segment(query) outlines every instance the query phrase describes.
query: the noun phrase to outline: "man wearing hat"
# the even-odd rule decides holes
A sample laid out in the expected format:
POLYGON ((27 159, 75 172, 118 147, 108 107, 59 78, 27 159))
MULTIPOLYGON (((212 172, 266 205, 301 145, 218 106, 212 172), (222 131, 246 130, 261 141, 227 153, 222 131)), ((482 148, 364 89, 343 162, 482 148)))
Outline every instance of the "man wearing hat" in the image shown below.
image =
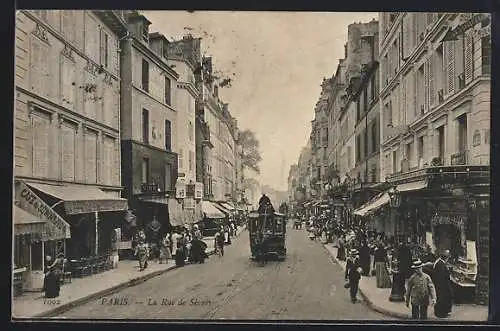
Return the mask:
POLYGON ((434 285, 430 276, 422 271, 423 264, 419 259, 413 262, 412 268, 414 271, 408 282, 408 288, 406 292, 406 304, 408 308, 411 302, 412 318, 417 319, 423 320, 427 319, 427 311, 429 304, 434 305, 436 301, 436 293, 434 285))
POLYGON ((432 273, 432 279, 434 283, 436 288, 437 300, 436 304, 434 308, 435 316, 441 318, 447 317, 451 313, 452 307, 452 298, 450 282, 450 273, 447 266, 447 262, 449 258, 450 254, 449 250, 443 250, 438 258, 434 263, 432 273))
POLYGON ((359 259, 359 252, 355 249, 351 249, 349 258, 346 265, 345 280, 348 281, 350 292, 351 303, 355 303, 357 299, 356 298, 359 286, 359 282, 361 275, 362 270, 359 259))

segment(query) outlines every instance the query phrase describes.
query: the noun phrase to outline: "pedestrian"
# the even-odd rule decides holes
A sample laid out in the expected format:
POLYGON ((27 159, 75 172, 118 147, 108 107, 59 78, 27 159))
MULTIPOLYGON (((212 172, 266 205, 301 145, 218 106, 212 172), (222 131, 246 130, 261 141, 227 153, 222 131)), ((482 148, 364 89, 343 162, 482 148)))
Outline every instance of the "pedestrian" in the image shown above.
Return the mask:
POLYGON ((377 247, 374 252, 374 267, 375 271, 377 288, 391 288, 392 284, 391 285, 391 280, 388 273, 388 256, 386 248, 384 246, 382 241, 380 241, 377 247))
POLYGON ((400 271, 403 275, 405 280, 409 278, 411 274, 412 266, 412 254, 410 249, 403 240, 402 242, 401 240, 398 250, 397 258, 399 262, 400 271))
POLYGON ((171 237, 172 247, 172 254, 174 258, 176 254, 178 241, 181 237, 181 235, 179 234, 177 229, 175 229, 174 232, 171 237))
POLYGON ((164 259, 166 264, 167 262, 168 264, 168 260, 173 258, 172 257, 170 246, 171 246, 170 233, 167 233, 164 238, 160 244, 160 256, 159 263, 161 264, 164 259))
POLYGON ((363 243, 359 249, 360 262, 362 270, 362 275, 365 276, 369 276, 370 274, 370 268, 371 260, 370 249, 367 244, 363 239, 363 243))
POLYGON ((423 271, 428 274, 432 276, 432 271, 436 257, 434 253, 433 255, 432 249, 430 245, 426 245, 425 250, 421 258, 421 260, 423 264, 423 271))
POLYGON ((144 241, 140 241, 136 247, 135 255, 137 256, 139 263, 139 267, 140 271, 143 271, 147 266, 148 251, 148 247, 146 243, 144 241))
POLYGON ((225 255, 224 254, 224 246, 225 242, 224 237, 221 231, 219 231, 215 234, 214 243, 215 249, 219 251, 221 256, 225 255))
POLYGON ((348 283, 349 288, 350 292, 350 298, 352 303, 355 303, 357 300, 357 294, 359 287, 359 282, 361 277, 362 269, 360 265, 359 258, 359 254, 358 250, 354 249, 350 251, 350 256, 346 266, 345 279, 348 283))
POLYGON ((427 320, 427 312, 429 304, 434 305, 436 301, 436 293, 435 288, 430 276, 423 272, 422 269, 423 264, 419 259, 413 263, 412 268, 414 271, 408 282, 408 288, 406 292, 406 304, 408 308, 411 303, 412 319, 427 320))
POLYGON ((60 293, 60 289, 62 272, 62 264, 63 262, 61 258, 52 259, 52 256, 46 256, 45 273, 44 277, 43 290, 45 293, 45 298, 54 298, 59 297, 60 293))
POLYGON ((450 283, 450 273, 447 266, 447 262, 449 258, 450 254, 449 250, 445 250, 441 252, 439 258, 435 262, 433 266, 432 274, 432 278, 436 288, 436 292, 437 296, 436 300, 436 304, 434 307, 435 316, 441 318, 447 317, 451 313, 452 307, 452 297, 450 283))

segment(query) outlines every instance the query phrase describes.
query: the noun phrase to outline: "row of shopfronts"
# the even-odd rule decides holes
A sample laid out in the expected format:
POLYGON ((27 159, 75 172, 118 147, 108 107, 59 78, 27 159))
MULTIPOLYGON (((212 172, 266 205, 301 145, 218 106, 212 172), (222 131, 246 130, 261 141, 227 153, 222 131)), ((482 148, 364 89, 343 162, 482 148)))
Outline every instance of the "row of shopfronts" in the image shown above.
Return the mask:
POLYGON ((438 166, 390 176, 385 183, 361 185, 342 185, 332 191, 328 200, 312 201, 303 204, 304 210, 313 213, 326 211, 340 223, 347 225, 361 226, 378 234, 382 233, 393 243, 404 241, 412 247, 414 258, 424 252, 426 246, 430 246, 435 254, 449 249, 451 255, 450 264, 452 284, 459 295, 463 294, 479 304, 488 305, 489 283, 489 248, 490 204, 489 166, 438 166))
POLYGON ((57 183, 51 184, 26 180, 16 180, 14 188, 13 218, 14 232, 14 279, 21 281, 23 290, 41 290, 43 283, 46 256, 56 257, 62 255, 69 261, 73 261, 97 256, 110 258, 132 248, 132 238, 139 228, 144 230, 149 241, 154 242, 176 227, 216 220, 220 224, 244 212, 244 207, 227 202, 218 202, 204 201, 194 192, 186 192, 179 189, 173 197, 161 192, 141 194, 131 201, 120 197, 120 192, 107 192, 95 186, 57 183))

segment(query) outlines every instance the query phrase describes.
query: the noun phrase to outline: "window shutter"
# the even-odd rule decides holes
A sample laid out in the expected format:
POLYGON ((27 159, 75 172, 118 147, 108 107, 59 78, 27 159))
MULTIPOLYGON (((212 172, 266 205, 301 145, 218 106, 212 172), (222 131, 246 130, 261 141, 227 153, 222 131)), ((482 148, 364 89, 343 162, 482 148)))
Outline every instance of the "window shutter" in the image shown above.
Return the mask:
POLYGON ((74 181, 75 177, 75 148, 76 128, 72 126, 64 123, 61 127, 62 139, 62 179, 69 181, 74 181))
POLYGON ((61 73, 61 77, 63 105, 66 107, 73 109, 75 105, 76 93, 76 89, 75 66, 73 62, 63 56, 62 58, 61 73))
POLYGON ((472 30, 470 30, 465 32, 465 67, 464 71, 465 77, 465 83, 467 84, 471 81, 472 81, 474 77, 473 76, 474 69, 473 62, 473 37, 472 30))
POLYGON ((410 39, 411 29, 411 18, 410 14, 408 14, 404 16, 403 21, 404 19, 403 28, 403 56, 404 58, 408 57, 410 53, 412 48, 410 39))
POLYGON ((454 80, 455 74, 455 45, 454 41, 449 41, 444 43, 447 44, 446 49, 447 59, 446 63, 447 67, 446 70, 447 90, 447 94, 453 94, 455 90, 455 78, 454 80))
POLYGON ((427 111, 429 108, 428 99, 429 101, 428 85, 429 87, 429 70, 427 61, 424 65, 424 112, 428 112, 427 111))
POLYGON ((40 67, 41 45, 33 36, 31 44, 30 65, 30 78, 31 90, 35 93, 39 94, 41 91, 41 83, 42 79, 41 75, 43 74, 40 67))
POLYGON ((33 164, 33 175, 36 177, 49 177, 49 153, 50 139, 49 135, 50 129, 50 119, 32 114, 32 135, 33 139, 32 143, 33 149, 32 154, 33 164))
POLYGON ((401 120, 402 120, 403 123, 400 124, 405 124, 404 121, 406 116, 407 108, 407 86, 408 76, 406 76, 402 78, 402 84, 401 89, 402 99, 401 106, 402 110, 402 114, 404 114, 401 120))
POLYGON ((97 183, 97 133, 88 129, 85 133, 85 160, 86 158, 85 167, 85 178, 87 183, 97 183))
POLYGON ((435 55, 435 51, 428 60, 428 75, 429 83, 428 87, 429 91, 428 93, 429 99, 429 110, 435 104, 436 94, 435 88, 434 71, 434 61, 436 56, 435 55))

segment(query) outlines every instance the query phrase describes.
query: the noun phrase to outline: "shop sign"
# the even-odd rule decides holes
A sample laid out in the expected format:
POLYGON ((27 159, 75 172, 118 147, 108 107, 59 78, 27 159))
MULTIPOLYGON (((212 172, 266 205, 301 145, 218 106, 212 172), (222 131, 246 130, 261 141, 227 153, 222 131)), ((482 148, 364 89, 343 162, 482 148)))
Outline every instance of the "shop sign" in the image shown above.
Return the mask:
POLYGON ((194 195, 195 199, 202 199, 203 195, 203 183, 198 182, 196 183, 195 184, 195 193, 194 195))
POLYGON ((195 195, 195 184, 193 183, 191 183, 186 185, 186 197, 194 197, 195 195))
POLYGON ((449 41, 458 40, 458 36, 464 34, 468 30, 472 28, 479 23, 488 24, 490 20, 489 14, 483 13, 475 15, 470 19, 463 23, 458 25, 455 29, 450 29, 443 38, 442 42, 449 41))
POLYGON ((181 178, 178 178, 176 184, 176 198, 178 199, 182 199, 186 198, 186 187, 185 180, 181 178))
POLYGON ((46 220, 52 224, 55 228, 59 230, 61 237, 65 238, 69 238, 71 237, 69 224, 60 216, 47 204, 32 191, 27 185, 20 181, 19 207, 24 210, 38 217, 42 220, 46 220))

